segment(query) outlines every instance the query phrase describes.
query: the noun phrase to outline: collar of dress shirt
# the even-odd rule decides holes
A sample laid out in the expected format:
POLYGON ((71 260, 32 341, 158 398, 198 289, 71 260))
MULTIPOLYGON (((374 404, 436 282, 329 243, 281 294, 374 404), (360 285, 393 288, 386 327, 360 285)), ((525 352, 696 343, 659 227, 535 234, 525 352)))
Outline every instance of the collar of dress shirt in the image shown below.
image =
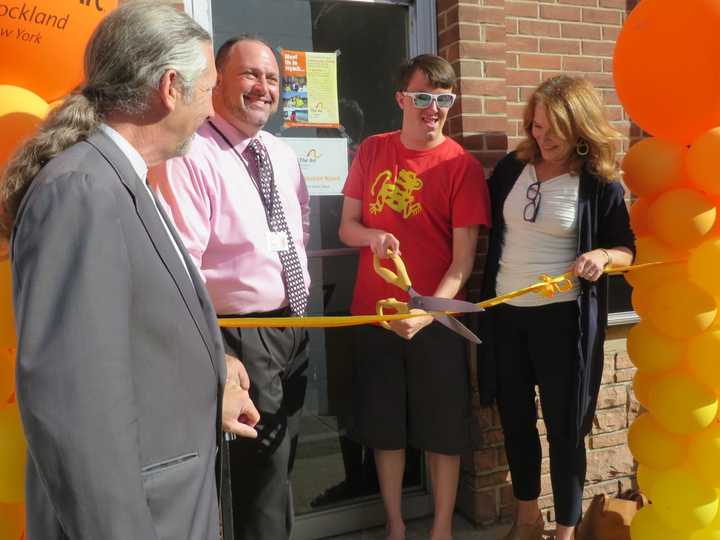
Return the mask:
MULTIPOLYGON (((249 137, 233 126, 220 115, 216 115, 212 119, 208 120, 217 127, 239 153, 242 155, 253 137, 249 137)), ((265 132, 260 130, 255 138, 257 138, 267 146, 267 139, 265 136, 265 132)))
POLYGON ((105 123, 101 123, 98 128, 105 133, 120 149, 123 154, 127 157, 139 178, 144 182, 146 182, 148 167, 140 153, 117 131, 105 123))

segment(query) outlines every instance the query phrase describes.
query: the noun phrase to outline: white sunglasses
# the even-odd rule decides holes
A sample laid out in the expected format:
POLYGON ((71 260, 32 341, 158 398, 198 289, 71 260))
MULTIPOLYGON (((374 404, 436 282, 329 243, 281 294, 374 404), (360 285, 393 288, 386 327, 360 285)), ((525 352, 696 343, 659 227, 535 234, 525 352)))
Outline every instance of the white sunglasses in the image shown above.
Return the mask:
POLYGON ((411 98, 414 106, 421 109, 430 107, 433 101, 437 102, 437 107, 446 109, 452 107, 457 95, 450 93, 446 93, 434 94, 426 92, 402 92, 403 95, 411 98))

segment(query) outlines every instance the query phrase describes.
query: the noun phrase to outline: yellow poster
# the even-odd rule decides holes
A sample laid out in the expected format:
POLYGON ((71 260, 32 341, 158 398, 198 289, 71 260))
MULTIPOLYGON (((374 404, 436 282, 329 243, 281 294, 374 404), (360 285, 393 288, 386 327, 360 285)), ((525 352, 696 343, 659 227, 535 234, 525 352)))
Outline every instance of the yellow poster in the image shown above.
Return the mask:
POLYGON ((318 53, 283 49, 280 54, 283 74, 282 99, 284 123, 285 127, 324 127, 335 128, 339 127, 339 120, 337 86, 337 55, 333 53, 318 53))

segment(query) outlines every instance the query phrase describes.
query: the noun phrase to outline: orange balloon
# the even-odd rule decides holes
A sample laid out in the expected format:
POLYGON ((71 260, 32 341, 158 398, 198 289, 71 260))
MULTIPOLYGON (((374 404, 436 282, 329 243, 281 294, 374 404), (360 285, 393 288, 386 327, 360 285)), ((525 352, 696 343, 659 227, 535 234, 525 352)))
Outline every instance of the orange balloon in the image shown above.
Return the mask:
POLYGON ((708 428, 702 431, 690 440, 688 447, 688 455, 690 459, 690 469, 697 473, 698 477, 706 484, 715 488, 720 487, 720 468, 718 465, 718 455, 720 455, 720 424, 714 424, 708 428))
MULTIPOLYGON (((680 531, 691 531, 703 529, 712 523, 717 515, 720 504, 717 493, 714 488, 706 485, 691 471, 684 467, 680 467, 659 472, 652 488, 654 495, 652 507, 654 507, 660 519, 670 528, 680 531)), ((666 537, 662 536, 656 540, 666 537)))
POLYGON ((674 249, 651 236, 637 237, 636 244, 637 252, 635 264, 641 264, 655 262, 683 261, 670 264, 666 264, 625 272, 625 279, 634 287, 653 289, 662 283, 670 282, 680 279, 687 279, 687 263, 688 255, 687 251, 674 249))
POLYGON ((720 394, 720 329, 712 328, 711 329, 691 339, 687 344, 687 370, 699 380, 720 394))
POLYGON ((683 438, 666 431, 654 420, 650 414, 646 413, 637 418, 630 427, 628 433, 628 445, 633 455, 638 462, 655 470, 664 470, 680 464, 686 457, 686 442, 683 438))
POLYGON ((652 469, 640 463, 637 468, 636 479, 640 489, 651 501, 653 498, 653 489, 654 484, 660 472, 652 469))
POLYGON ((33 2, 0 4, 0 22, 4 22, 13 35, 2 38, 3 57, 10 60, 3 64, 3 81, 31 90, 48 101, 53 101, 66 94, 82 81, 84 50, 90 36, 100 20, 111 10, 117 6, 117 0, 92 0, 85 2, 74 0, 34 0, 33 2))
POLYGON ((687 162, 687 171, 690 181, 701 190, 705 192, 716 196, 720 194, 720 180, 718 180, 718 172, 720 169, 720 128, 715 128, 706 132, 694 141, 688 153, 687 162))
POLYGON ((22 502, 24 495, 25 468, 27 455, 27 447, 17 404, 0 407, 0 502, 9 503, 22 502))
POLYGON ((0 409, 9 402, 15 390, 15 382, 14 378, 15 368, 15 349, 7 348, 0 348, 0 409))
POLYGON ((630 536, 632 540, 690 540, 691 531, 683 531, 670 528, 661 518, 654 505, 649 505, 640 509, 633 518, 630 528, 630 536))
POLYGON ((636 237, 650 235, 650 230, 647 221, 647 214, 650 204, 649 198, 641 198, 634 201, 630 207, 629 212, 631 227, 636 237))
POLYGON ((656 422, 665 430, 676 435, 684 435, 699 432, 708 427, 714 422, 718 412, 718 398, 712 390, 701 382, 684 373, 672 373, 653 380, 647 407, 656 422))
POLYGON ((639 197, 649 197, 680 185, 684 179, 687 150, 682 146, 658 138, 648 138, 640 141, 631 146, 622 162, 622 168, 624 172, 623 180, 630 189, 633 194, 639 197))
POLYGON ((23 504, 8 504, 0 503, 0 539, 7 540, 20 540, 22 534, 24 529, 25 513, 23 504))
POLYGON ((643 285, 633 287, 631 298, 631 302, 634 310, 641 319, 646 319, 649 312, 650 300, 653 294, 653 289, 643 285))
POLYGON ((720 268, 720 237, 712 236, 704 241, 691 252, 688 261, 688 274, 690 281, 701 287, 717 297, 720 296, 720 281, 717 269, 720 268))
POLYGON ((647 407, 650 400, 650 396, 652 395, 656 378, 651 374, 642 370, 637 370, 633 379, 632 387, 635 397, 643 406, 647 407))
MULTIPOLYGON (((4 166, 7 160, 27 137, 33 134, 49 110, 48 104, 41 98, 29 90, 15 86, 5 85, 0 85, 0 131, 3 135, 0 139, 0 167, 4 166)), ((2 4, 0 4, 0 13, 2 13, 2 4)))
POLYGON ((649 373, 658 373, 672 369, 679 365, 685 357, 687 345, 685 341, 670 338, 659 332, 647 322, 643 320, 629 331, 627 338, 627 351, 633 363, 636 367, 649 373))
POLYGON ((12 300, 12 280, 9 260, 0 261, 0 348, 16 348, 17 344, 14 324, 14 320, 12 300))
POLYGON ((715 298, 702 289, 687 280, 677 280, 672 282, 659 284, 650 300, 647 318, 654 328, 669 337, 682 340, 699 334, 711 327, 717 315, 718 308, 715 298))
POLYGON ((622 28, 617 40, 613 60, 615 86, 621 102, 631 118, 642 128, 653 135, 680 144, 690 144, 702 133, 720 124, 720 94, 716 91, 720 84, 720 41, 716 38, 720 25, 720 4, 715 0, 693 0, 691 5, 665 0, 644 0, 634 7, 622 28), (671 79, 667 66, 673 66, 671 79))
POLYGON ((700 244, 712 231, 716 221, 717 211, 715 204, 701 192, 693 189, 682 188, 668 191, 659 196, 650 206, 648 212, 648 225, 659 240, 676 249, 690 249, 700 244))

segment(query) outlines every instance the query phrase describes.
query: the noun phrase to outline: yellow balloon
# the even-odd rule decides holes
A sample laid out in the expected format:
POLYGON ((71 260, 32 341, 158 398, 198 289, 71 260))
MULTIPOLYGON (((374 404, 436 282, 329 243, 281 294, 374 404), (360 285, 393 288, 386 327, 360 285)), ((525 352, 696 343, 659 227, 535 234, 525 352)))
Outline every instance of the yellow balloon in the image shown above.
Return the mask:
POLYGON ((684 460, 686 455, 685 446, 686 442, 683 438, 666 431, 654 420, 650 414, 646 413, 637 418, 630 427, 628 433, 628 444, 633 455, 639 463, 656 470, 664 470, 678 465, 684 460))
POLYGON ((692 183, 705 192, 715 195, 720 195, 720 182, 718 182, 717 174, 720 166, 720 128, 715 128, 706 132, 695 140, 689 150, 687 156, 687 174, 692 183))
POLYGON ((694 532, 690 538, 690 540, 720 540, 720 529, 712 527, 708 527, 694 532))
POLYGON ((690 532, 676 530, 669 528, 660 518, 653 504, 639 510, 634 517, 630 529, 630 535, 632 540, 689 540, 690 536, 690 532))
POLYGON ((720 237, 714 236, 704 241, 691 252, 688 261, 688 274, 689 280, 716 296, 720 296, 720 277, 716 269, 720 267, 720 237))
POLYGON ((0 409, 0 502, 7 503, 17 503, 22 501, 24 496, 24 483, 27 448, 17 405, 13 404, 0 409))
POLYGON ((651 502, 653 498, 653 488, 658 476, 659 472, 654 470, 643 464, 639 464, 636 471, 636 477, 639 488, 651 502))
POLYGON ((641 404, 647 407, 654 389, 654 383, 656 379, 653 375, 643 370, 637 370, 634 376, 632 387, 635 397, 641 404))
POLYGON ((9 260, 0 261, 0 347, 5 348, 15 348, 17 347, 15 330, 12 301, 12 280, 9 260))
MULTIPOLYGON (((627 350, 631 360, 635 366, 650 373, 657 373, 674 368, 683 360, 686 349, 686 343, 666 336, 655 329, 647 321, 642 321, 629 331, 627 339, 627 350)), ((644 315, 639 313, 641 317, 644 315)))
POLYGON ((19 147, 21 142, 35 131, 49 110, 47 102, 29 90, 15 86, 5 85, 0 85, 0 131, 3 135, 0 139, 0 169, 13 152, 19 147))
MULTIPOLYGON (((707 527, 696 532, 692 535, 690 540, 720 540, 720 511, 719 511, 714 521, 707 527)), ((718 493, 718 489, 715 490, 720 499, 720 493, 718 493)))
POLYGON ((697 472, 698 476, 708 485, 716 488, 720 488, 720 465, 719 461, 720 453, 720 424, 715 423, 710 427, 700 432, 691 439, 688 446, 688 454, 692 469, 697 472))
POLYGON ((714 488, 708 486, 686 469, 678 468, 660 472, 653 486, 653 506, 657 514, 664 523, 672 529, 680 531, 693 531, 705 528, 713 522, 718 512, 719 503, 718 496, 714 488))
POLYGON ((679 279, 687 279, 687 263, 688 253, 684 250, 676 250, 664 244, 654 237, 646 236, 637 238, 636 243, 637 254, 634 264, 641 264, 653 262, 684 261, 671 264, 666 264, 629 271, 624 274, 627 281, 634 287, 641 287, 653 289, 659 285, 679 279))
POLYGON ((660 195, 650 207, 647 214, 649 227, 659 240, 677 249, 690 249, 700 244, 713 229, 716 219, 716 207, 710 199, 700 192, 693 189, 681 188, 668 191, 660 195))
POLYGON ((688 342, 687 351, 687 368, 691 374, 718 393, 720 393, 720 329, 713 327, 707 331, 694 337, 688 342))
POLYGON ((646 138, 632 145, 628 151, 622 162, 623 180, 634 194, 640 197, 645 197, 660 193, 680 184, 683 179, 685 162, 687 151, 683 146, 654 138, 646 138))
POLYGON ((8 504, 0 503, 0 539, 7 540, 19 540, 24 530, 24 523, 25 517, 23 504, 8 504))
POLYGON ((0 348, 0 408, 7 404, 15 391, 15 383, 14 379, 15 367, 15 349, 5 348, 0 348))
POLYGON ((684 280, 676 280, 676 281, 657 286, 650 301, 647 317, 650 323, 659 331, 669 337, 677 339, 686 339, 706 331, 713 323, 717 314, 717 303, 711 295, 696 285, 684 280))
POLYGON ((673 372, 660 377, 653 381, 647 406, 657 423, 663 428, 671 433, 682 435, 697 432, 710 426, 713 422, 718 412, 718 398, 712 390, 685 373, 677 373, 673 372))

